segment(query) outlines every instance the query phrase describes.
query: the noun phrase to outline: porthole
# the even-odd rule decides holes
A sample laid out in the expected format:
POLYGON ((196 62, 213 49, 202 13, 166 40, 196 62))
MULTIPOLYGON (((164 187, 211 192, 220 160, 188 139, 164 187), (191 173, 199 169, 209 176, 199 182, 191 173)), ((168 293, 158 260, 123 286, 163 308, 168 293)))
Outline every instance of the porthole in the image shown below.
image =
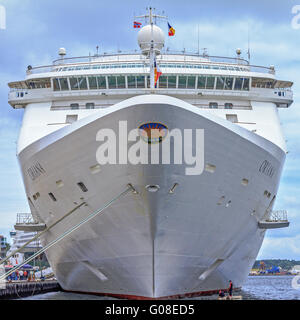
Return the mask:
POLYGON ((49 195, 51 199, 55 202, 57 201, 56 197, 52 194, 54 193, 50 193, 47 195, 49 195))
POLYGON ((242 184, 243 186, 247 186, 249 182, 249 180, 247 179, 242 179, 242 184))
POLYGON ((224 203, 225 197, 226 196, 222 196, 221 198, 220 196, 219 202, 218 200, 217 205, 222 205, 223 201, 224 203))
POLYGON ((56 181, 56 184, 58 188, 60 188, 64 186, 64 184, 62 180, 58 180, 60 181, 56 181))
POLYGON ((84 183, 81 182, 77 183, 77 184, 83 192, 87 192, 88 190, 84 183))
POLYGON ((212 173, 214 173, 216 169, 216 166, 211 164, 206 164, 205 169, 205 171, 212 173))
POLYGON ((101 169, 100 165, 94 165, 96 166, 92 166, 91 165, 90 170, 92 174, 95 174, 101 171, 101 169))

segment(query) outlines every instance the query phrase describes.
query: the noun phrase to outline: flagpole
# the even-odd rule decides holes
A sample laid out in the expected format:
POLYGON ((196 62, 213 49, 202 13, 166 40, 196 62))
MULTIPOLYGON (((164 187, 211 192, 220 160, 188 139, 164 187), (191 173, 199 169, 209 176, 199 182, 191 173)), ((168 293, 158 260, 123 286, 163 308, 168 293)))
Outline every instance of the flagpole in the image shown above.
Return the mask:
POLYGON ((151 42, 149 55, 150 63, 150 88, 153 89, 154 89, 155 85, 154 72, 154 66, 155 56, 154 47, 153 30, 153 20, 152 13, 152 9, 150 6, 149 11, 149 17, 151 28, 151 42))
POLYGON ((151 28, 151 34, 149 50, 149 55, 150 75, 150 88, 153 89, 155 88, 155 68, 156 54, 157 54, 154 41, 154 23, 153 18, 157 19, 163 19, 167 20, 167 18, 168 17, 155 14, 153 14, 152 7, 150 7, 149 10, 149 14, 144 15, 140 16, 136 16, 135 18, 142 18, 149 19, 149 24, 151 28))

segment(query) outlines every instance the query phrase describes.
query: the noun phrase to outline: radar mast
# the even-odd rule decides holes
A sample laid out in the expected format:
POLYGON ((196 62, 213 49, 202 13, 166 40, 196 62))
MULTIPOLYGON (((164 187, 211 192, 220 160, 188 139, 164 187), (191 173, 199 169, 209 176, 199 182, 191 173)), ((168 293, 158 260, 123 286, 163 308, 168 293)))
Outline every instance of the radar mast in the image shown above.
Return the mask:
POLYGON ((164 34, 162 30, 158 26, 154 24, 153 19, 160 19, 167 20, 168 17, 155 14, 153 14, 153 10, 150 6, 149 13, 141 16, 136 16, 135 19, 145 18, 148 24, 139 31, 138 39, 139 45, 141 49, 143 54, 147 55, 149 57, 150 67, 150 89, 154 89, 155 85, 154 72, 155 67, 154 66, 155 59, 156 55, 160 54, 160 50, 164 47, 164 34))

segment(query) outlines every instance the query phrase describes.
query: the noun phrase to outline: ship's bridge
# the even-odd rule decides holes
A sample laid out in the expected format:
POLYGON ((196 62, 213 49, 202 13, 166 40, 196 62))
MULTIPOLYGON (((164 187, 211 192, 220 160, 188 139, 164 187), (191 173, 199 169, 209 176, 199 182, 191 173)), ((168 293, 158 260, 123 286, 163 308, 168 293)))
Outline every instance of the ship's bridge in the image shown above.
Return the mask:
POLYGON ((67 99, 89 97, 106 97, 110 96, 121 100, 128 97, 140 94, 159 93, 183 98, 186 96, 195 98, 221 96, 245 97, 249 100, 253 96, 260 99, 275 102, 278 107, 288 107, 292 102, 292 82, 276 80, 274 66, 268 67, 250 65, 248 61, 243 59, 238 56, 234 58, 211 56, 182 52, 172 52, 166 51, 157 56, 157 62, 162 72, 155 89, 150 88, 150 71, 149 60, 146 56, 136 52, 130 53, 102 54, 93 56, 69 58, 64 57, 54 61, 52 65, 36 67, 28 66, 26 80, 8 83, 11 90, 9 97, 10 104, 15 108, 25 107, 28 103, 61 99, 67 99))

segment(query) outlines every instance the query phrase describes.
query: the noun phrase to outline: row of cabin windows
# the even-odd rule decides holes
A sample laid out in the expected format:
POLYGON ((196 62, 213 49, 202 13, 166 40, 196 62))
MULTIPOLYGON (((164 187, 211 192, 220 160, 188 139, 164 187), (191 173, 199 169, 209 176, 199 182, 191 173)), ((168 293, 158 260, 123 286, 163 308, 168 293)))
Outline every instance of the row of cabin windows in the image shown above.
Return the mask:
MULTIPOLYGON (((76 114, 72 114, 70 115, 66 115, 66 122, 67 124, 71 124, 77 121, 78 121, 78 115, 76 114)), ((237 114, 226 114, 226 119, 231 122, 236 123, 238 123, 238 119, 237 114)), ((231 103, 227 103, 226 105, 225 103, 225 109, 232 109, 233 105, 231 103), (227 104, 227 108, 226 106, 227 104)), ((218 108, 218 104, 216 103, 210 103, 209 107, 212 108, 218 108)))
MULTIPOLYGON (((86 186, 83 182, 78 182, 77 185, 81 190, 81 191, 85 193, 89 191, 88 190, 86 186)), ((57 202, 57 199, 55 195, 51 192, 49 193, 48 194, 50 198, 53 202, 57 202)), ((36 199, 34 194, 33 196, 34 200, 37 200, 37 197, 36 199)), ((32 203, 31 199, 29 197, 30 202, 32 203)))
MULTIPOLYGON (((99 76, 60 78, 53 79, 53 85, 54 91, 80 90, 123 89, 127 89, 150 88, 150 76, 134 76, 136 75, 124 76, 119 75, 115 76, 99 76)), ((187 76, 180 76, 166 75, 160 77, 158 81, 157 87, 162 88, 177 89, 175 88, 184 89, 233 90, 238 90, 249 91, 250 82, 250 78, 226 76, 195 76, 191 75, 187 76)))
POLYGON ((51 88, 51 83, 50 78, 47 78, 43 79, 36 79, 25 81, 15 83, 10 86, 12 90, 13 89, 20 89, 18 90, 25 89, 40 89, 51 88))
MULTIPOLYGON (((218 103, 216 102, 210 102, 209 104, 209 108, 212 109, 218 109, 219 107, 218 103)), ((233 104, 231 103, 225 103, 224 106, 225 109, 233 109, 233 104)))
MULTIPOLYGON (((219 104, 216 102, 210 102, 209 104, 209 108, 212 109, 217 109, 219 108, 219 104)), ((80 108, 79 104, 77 103, 74 103, 70 104, 70 109, 73 110, 79 110, 80 108)), ((95 103, 86 103, 85 105, 85 109, 95 109, 95 103)), ((224 103, 224 109, 233 109, 233 104, 231 103, 224 103)), ((223 105, 220 105, 221 109, 223 105)))
MULTIPOLYGON (((149 64, 145 63, 141 64, 142 63, 131 63, 127 64, 121 63, 123 64, 119 63, 115 64, 87 65, 67 67, 62 67, 55 69, 56 72, 65 71, 83 70, 96 69, 101 69, 136 68, 149 68, 149 64)), ((187 69, 185 68, 196 69, 208 69, 219 70, 240 71, 249 71, 249 67, 231 66, 216 65, 206 64, 186 64, 162 63, 159 68, 180 68, 187 69)))
MULTIPOLYGON (((95 103, 86 103, 85 108, 88 109, 95 109, 95 103)), ((71 105, 70 103, 71 110, 78 110, 79 108, 79 104, 77 103, 72 103, 71 105)))

